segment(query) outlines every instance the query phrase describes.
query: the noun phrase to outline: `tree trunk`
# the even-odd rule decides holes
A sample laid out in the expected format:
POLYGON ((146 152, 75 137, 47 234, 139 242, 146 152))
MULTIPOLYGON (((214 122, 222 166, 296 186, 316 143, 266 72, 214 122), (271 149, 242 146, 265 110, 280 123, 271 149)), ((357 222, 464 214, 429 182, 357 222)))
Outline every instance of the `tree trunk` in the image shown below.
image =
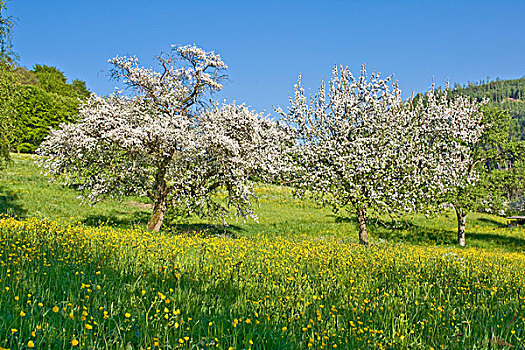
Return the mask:
POLYGON ((147 225, 147 229, 151 231, 159 231, 162 225, 167 208, 167 198, 168 192, 167 185, 165 177, 166 173, 166 167, 160 166, 156 176, 154 198, 154 206, 153 213, 147 225))
POLYGON ((458 207, 456 207, 456 211, 458 227, 457 237, 457 241, 460 246, 465 246, 465 236, 466 216, 466 211, 458 207))
POLYGON ((366 207, 362 206, 364 207, 361 207, 357 208, 357 215, 359 230, 359 240, 360 244, 364 245, 368 245, 368 240, 366 226, 366 207))

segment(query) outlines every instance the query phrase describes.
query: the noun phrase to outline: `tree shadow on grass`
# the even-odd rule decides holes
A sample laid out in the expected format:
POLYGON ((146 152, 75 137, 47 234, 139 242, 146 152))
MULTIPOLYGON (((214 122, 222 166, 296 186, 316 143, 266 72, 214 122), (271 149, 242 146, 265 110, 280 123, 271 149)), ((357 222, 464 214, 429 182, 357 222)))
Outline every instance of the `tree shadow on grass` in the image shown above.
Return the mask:
POLYGON ((507 224, 503 223, 500 222, 490 218, 486 218, 482 217, 481 218, 477 218, 476 221, 480 221, 478 222, 489 224, 500 228, 507 227, 507 224))
POLYGON ((454 231, 442 229, 437 229, 425 227, 421 227, 413 224, 409 226, 397 229, 393 228, 388 228, 376 225, 369 225, 369 231, 372 236, 390 241, 400 241, 415 244, 427 244, 448 245, 452 245, 456 243, 456 235, 454 231))
POLYGON ((198 223, 192 223, 188 224, 172 224, 165 228, 169 232, 175 233, 194 234, 204 235, 205 237, 220 236, 224 236, 232 238, 238 238, 238 233, 242 230, 241 227, 233 225, 212 224, 198 223))
POLYGON ((466 233, 467 246, 470 240, 476 240, 483 244, 495 245, 505 249, 506 250, 516 252, 523 252, 525 249, 525 239, 506 235, 502 235, 487 233, 466 233))
MULTIPOLYGON (((412 244, 449 245, 457 245, 457 232, 453 229, 437 229, 411 224, 413 225, 403 229, 389 229, 375 225, 368 225, 370 234, 375 237, 394 242, 404 242, 412 244)), ((508 235, 500 230, 501 233, 466 232, 466 240, 467 246, 475 246, 485 248, 497 248, 512 252, 523 252, 525 249, 525 239, 518 237, 508 235)), ((493 229, 499 229, 507 227, 498 222, 488 219, 481 220, 494 225, 493 229)), ((467 221, 467 230, 469 224, 467 221)))
MULTIPOLYGON (((386 228, 391 229, 405 229, 413 225, 409 222, 405 220, 396 220, 380 218, 373 217, 369 217, 367 221, 367 226, 373 226, 386 228)), ((334 218, 334 223, 352 223, 358 225, 357 216, 341 216, 332 214, 327 216, 334 218)))
POLYGON ((4 186, 0 185, 0 214, 11 216, 22 217, 26 214, 26 210, 19 203, 20 198, 17 193, 8 188, 4 186))
POLYGON ((113 211, 107 214, 101 215, 90 215, 85 218, 81 221, 85 225, 94 227, 103 225, 116 226, 120 226, 127 227, 137 225, 146 225, 151 215, 149 212, 141 211, 137 211, 131 214, 126 212, 117 211, 113 210, 113 211))
POLYGON ((337 223, 353 223, 357 225, 357 218, 354 216, 349 217, 345 216, 341 216, 333 214, 329 215, 326 216, 330 217, 334 218, 334 222, 337 223))

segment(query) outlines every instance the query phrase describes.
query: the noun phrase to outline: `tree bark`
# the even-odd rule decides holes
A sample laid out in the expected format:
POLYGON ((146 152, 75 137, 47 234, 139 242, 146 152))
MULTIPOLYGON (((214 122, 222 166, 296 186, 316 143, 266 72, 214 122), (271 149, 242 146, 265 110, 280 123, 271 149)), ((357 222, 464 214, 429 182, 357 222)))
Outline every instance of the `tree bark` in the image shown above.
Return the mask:
POLYGON ((156 176, 154 195, 153 202, 154 200, 154 206, 153 213, 147 225, 147 229, 151 231, 159 231, 162 225, 167 208, 167 202, 168 190, 166 181, 165 177, 166 173, 166 166, 160 166, 156 176))
POLYGON ((461 209, 460 207, 456 207, 456 211, 458 227, 457 238, 457 243, 461 246, 465 246, 465 236, 466 216, 466 211, 461 209))
POLYGON ((357 215, 359 230, 359 240, 360 244, 364 245, 368 245, 368 240, 366 226, 366 207, 362 206, 357 208, 357 215))

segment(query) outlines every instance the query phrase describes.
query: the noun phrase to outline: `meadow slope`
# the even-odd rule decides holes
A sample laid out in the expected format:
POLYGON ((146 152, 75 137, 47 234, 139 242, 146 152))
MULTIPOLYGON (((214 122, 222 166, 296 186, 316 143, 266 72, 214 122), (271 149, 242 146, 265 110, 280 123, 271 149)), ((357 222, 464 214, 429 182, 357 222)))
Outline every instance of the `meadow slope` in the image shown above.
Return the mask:
POLYGON ((387 229, 388 219, 370 220, 371 246, 367 248, 357 245, 355 219, 293 198, 289 189, 261 184, 257 190, 260 197, 259 222, 232 222, 227 228, 190 218, 176 224, 170 232, 152 233, 142 229, 151 209, 138 197, 94 205, 80 205, 75 191, 47 182, 27 156, 14 156, 15 164, 0 176, 0 210, 5 214, 0 221, 0 347, 15 349, 37 348, 208 349, 270 349, 335 348, 448 349, 525 348, 525 254, 525 229, 507 227, 503 218, 479 214, 468 215, 467 248, 454 247, 455 219, 451 214, 429 219, 422 216, 406 218, 410 225, 403 229, 387 229))

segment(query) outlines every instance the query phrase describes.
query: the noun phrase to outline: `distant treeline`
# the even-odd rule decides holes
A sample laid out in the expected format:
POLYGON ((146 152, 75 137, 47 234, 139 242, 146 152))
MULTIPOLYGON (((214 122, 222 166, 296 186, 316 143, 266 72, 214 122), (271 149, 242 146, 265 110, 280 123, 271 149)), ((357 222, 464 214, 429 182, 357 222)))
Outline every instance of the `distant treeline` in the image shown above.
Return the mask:
POLYGON ((8 111, 14 117, 11 118, 12 128, 8 134, 10 151, 26 153, 32 153, 49 133, 49 129, 56 127, 63 122, 74 122, 78 112, 78 106, 81 100, 85 98, 90 94, 84 81, 76 79, 69 84, 63 72, 54 67, 43 65, 36 65, 30 70, 12 63, 3 61, 0 68, 0 80, 3 86, 8 88, 0 90, 0 104, 6 104, 0 107, 2 111, 8 111))
POLYGON ((491 104, 506 109, 515 121, 515 125, 512 132, 512 136, 525 141, 525 76, 524 78, 509 80, 500 80, 476 83, 470 83, 466 86, 462 86, 457 83, 453 91, 474 97, 480 100, 484 98, 489 98, 491 104))

